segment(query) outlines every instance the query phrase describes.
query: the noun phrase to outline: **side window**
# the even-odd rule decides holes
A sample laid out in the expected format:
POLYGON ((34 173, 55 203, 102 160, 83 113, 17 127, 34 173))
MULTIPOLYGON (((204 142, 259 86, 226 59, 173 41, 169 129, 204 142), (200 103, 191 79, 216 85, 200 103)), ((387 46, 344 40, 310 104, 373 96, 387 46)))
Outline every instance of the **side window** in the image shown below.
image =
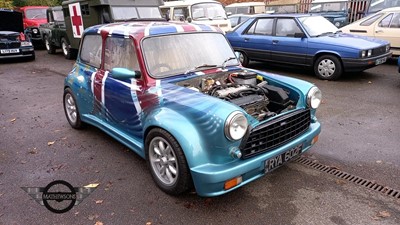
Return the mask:
POLYGON ((377 14, 373 16, 368 19, 367 18, 364 22, 360 23, 360 26, 368 26, 370 25, 379 19, 382 15, 383 14, 377 14))
POLYGON ((257 25, 254 32, 256 34, 268 35, 272 35, 272 31, 274 19, 272 18, 266 18, 264 19, 259 19, 257 23, 257 25))
POLYGON ((173 19, 171 20, 178 21, 185 21, 185 20, 188 16, 187 12, 187 8, 183 7, 184 8, 174 8, 173 15, 173 19))
POLYGON ((385 28, 389 27, 391 19, 392 19, 393 15, 394 14, 390 14, 388 15, 379 22, 378 26, 381 27, 387 27, 385 28))
POLYGON ((97 68, 100 68, 101 62, 102 44, 102 40, 100 35, 86 35, 83 40, 82 49, 81 47, 80 55, 80 59, 84 62, 97 68))
POLYGON ((250 34, 269 35, 272 35, 272 31, 273 27, 274 18, 260 18, 262 19, 258 19, 251 27, 248 31, 247 33, 250 34))
POLYGON ((104 68, 109 71, 114 68, 119 67, 126 68, 131 70, 136 71, 140 70, 135 49, 133 42, 130 38, 116 37, 108 37, 106 41, 105 50, 104 68))
POLYGON ((295 33, 300 33, 302 32, 296 23, 294 19, 279 19, 277 20, 276 29, 276 36, 283 36, 290 37, 294 37, 295 33))
POLYGON ((390 28, 400 28, 400 13, 395 13, 392 20, 391 25, 390 23, 390 28))

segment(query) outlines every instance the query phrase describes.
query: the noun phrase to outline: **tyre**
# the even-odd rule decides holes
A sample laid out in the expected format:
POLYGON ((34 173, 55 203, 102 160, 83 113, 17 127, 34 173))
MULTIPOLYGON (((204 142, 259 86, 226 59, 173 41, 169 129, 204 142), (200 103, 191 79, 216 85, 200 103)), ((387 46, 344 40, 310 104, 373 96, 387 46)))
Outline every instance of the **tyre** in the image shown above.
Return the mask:
POLYGON ((46 49, 49 54, 53 54, 57 51, 56 50, 55 46, 51 44, 50 38, 47 34, 44 39, 45 41, 45 45, 46 49))
POLYGON ((146 158, 153 179, 159 188, 168 194, 173 195, 178 195, 187 191, 192 187, 192 180, 185 156, 180 146, 174 137, 165 130, 158 128, 154 128, 147 134, 145 142, 146 158))
POLYGON ((81 120, 79 111, 76 100, 70 88, 66 88, 64 91, 63 100, 64 111, 67 119, 72 128, 79 129, 80 129, 84 127, 84 125, 81 120))
POLYGON ((239 60, 243 67, 247 67, 249 64, 249 59, 245 53, 243 52, 236 51, 235 54, 239 60))
POLYGON ((61 48, 65 58, 68 59, 74 59, 76 56, 76 54, 74 50, 70 48, 69 44, 64 37, 63 39, 62 37, 61 42, 61 48))
POLYGON ((336 57, 332 55, 322 55, 315 61, 314 66, 314 72, 316 76, 320 79, 325 80, 336 80, 341 76, 343 72, 342 65, 339 59, 336 57))

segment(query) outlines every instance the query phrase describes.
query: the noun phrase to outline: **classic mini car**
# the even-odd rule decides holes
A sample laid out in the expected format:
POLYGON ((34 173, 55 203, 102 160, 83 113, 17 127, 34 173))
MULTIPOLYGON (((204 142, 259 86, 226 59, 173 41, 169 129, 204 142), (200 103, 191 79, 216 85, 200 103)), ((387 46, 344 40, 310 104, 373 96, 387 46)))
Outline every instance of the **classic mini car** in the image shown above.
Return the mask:
POLYGON ((371 15, 363 18, 346 26, 341 28, 343 32, 352 34, 377 38, 389 41, 391 46, 391 50, 393 54, 399 56, 400 54, 400 7, 396 7, 392 8, 388 8, 371 15))
POLYGON ((267 14, 254 16, 238 26, 231 32, 226 35, 237 54, 243 66, 247 66, 250 60, 290 64, 298 66, 305 66, 313 68, 316 75, 319 79, 332 80, 338 79, 345 72, 359 72, 383 63, 392 55, 389 51, 390 46, 387 41, 356 36, 343 33, 325 18, 321 16, 315 16, 308 14, 293 14, 282 15, 278 14, 268 15, 267 14))
POLYGON ((11 58, 16 58, 23 57, 31 60, 35 60, 35 53, 32 44, 29 39, 24 33, 21 13, 19 12, 7 9, 0 9, 0 18, 7 18, 7 20, 0 20, 0 59, 11 58))
POLYGON ((81 47, 75 64, 65 80, 63 102, 67 120, 73 128, 80 128, 85 124, 94 125, 127 146, 142 157, 146 159, 153 178, 158 187, 169 194, 177 195, 194 187, 199 196, 217 196, 233 190, 259 178, 310 149, 317 142, 320 131, 320 124, 315 115, 321 100, 321 92, 315 85, 296 79, 248 69, 241 67, 231 47, 222 32, 217 28, 207 25, 161 22, 132 22, 100 25, 86 29, 83 35, 81 47))

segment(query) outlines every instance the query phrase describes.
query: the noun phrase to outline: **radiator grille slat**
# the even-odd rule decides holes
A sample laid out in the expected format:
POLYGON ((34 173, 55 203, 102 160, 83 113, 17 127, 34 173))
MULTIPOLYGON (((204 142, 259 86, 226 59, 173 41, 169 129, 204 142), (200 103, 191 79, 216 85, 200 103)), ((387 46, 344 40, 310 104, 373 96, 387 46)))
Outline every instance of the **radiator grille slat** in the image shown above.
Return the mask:
POLYGON ((299 135, 308 129, 311 123, 310 110, 302 109, 304 110, 297 110, 294 112, 277 118, 252 129, 249 134, 247 138, 242 142, 240 147, 242 154, 243 158, 247 158, 261 153, 267 152, 277 147, 286 143, 299 135))

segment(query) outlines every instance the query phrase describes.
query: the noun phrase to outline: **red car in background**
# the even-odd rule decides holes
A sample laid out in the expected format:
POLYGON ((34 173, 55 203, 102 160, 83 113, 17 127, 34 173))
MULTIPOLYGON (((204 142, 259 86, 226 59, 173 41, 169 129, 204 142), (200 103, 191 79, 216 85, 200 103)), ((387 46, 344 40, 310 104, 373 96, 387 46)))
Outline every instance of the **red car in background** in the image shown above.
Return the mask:
POLYGON ((23 16, 23 24, 26 34, 30 36, 31 41, 36 45, 37 44, 43 44, 42 42, 41 35, 39 29, 39 25, 42 24, 47 23, 46 12, 48 6, 25 6, 17 9, 17 10, 21 12, 23 16))

